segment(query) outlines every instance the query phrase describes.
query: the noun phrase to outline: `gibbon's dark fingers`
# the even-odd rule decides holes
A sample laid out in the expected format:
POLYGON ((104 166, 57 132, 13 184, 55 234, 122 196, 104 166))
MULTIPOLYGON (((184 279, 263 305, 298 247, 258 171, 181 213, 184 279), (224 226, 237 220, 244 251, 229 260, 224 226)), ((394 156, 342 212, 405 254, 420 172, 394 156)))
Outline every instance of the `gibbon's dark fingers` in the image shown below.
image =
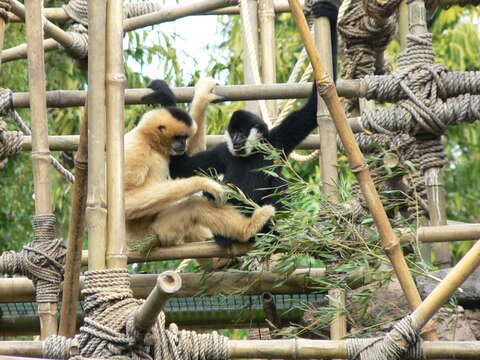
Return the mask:
POLYGON ((213 200, 216 204, 221 205, 225 204, 226 200, 225 196, 225 192, 222 186, 218 183, 208 178, 201 177, 195 176, 205 181, 201 189, 204 194, 206 194, 205 197, 210 200, 213 200))

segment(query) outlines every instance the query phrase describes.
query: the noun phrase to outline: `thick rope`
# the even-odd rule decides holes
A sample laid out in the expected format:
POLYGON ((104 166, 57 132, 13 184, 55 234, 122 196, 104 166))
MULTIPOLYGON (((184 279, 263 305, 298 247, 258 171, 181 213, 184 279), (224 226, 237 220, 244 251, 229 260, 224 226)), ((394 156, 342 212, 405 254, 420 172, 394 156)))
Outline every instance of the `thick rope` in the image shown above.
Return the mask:
POLYGON ((23 133, 16 131, 6 131, 6 124, 0 117, 0 163, 5 159, 9 157, 13 157, 18 155, 21 153, 22 147, 21 147, 23 140, 23 133))
POLYGON ((71 357, 74 353, 78 353, 78 343, 76 339, 63 337, 64 336, 50 335, 44 342, 42 351, 43 355, 43 358, 54 359, 67 359, 71 357))
POLYGON ((73 43, 67 48, 65 48, 66 52, 74 59, 83 59, 87 58, 88 54, 88 29, 82 24, 77 23, 70 26, 68 33, 72 37, 73 43))
MULTIPOLYGON (((374 14, 378 16, 377 7, 373 1, 365 6, 362 0, 351 0, 341 6, 338 22, 338 30, 343 39, 344 47, 344 55, 342 58, 342 78, 347 79, 360 79, 368 75, 374 74, 377 54, 383 52, 395 33, 396 25, 396 20, 395 15, 380 19, 371 17, 373 15, 366 12, 373 10, 374 14)), ((358 101, 347 100, 347 112, 351 112, 358 104, 358 101)), ((400 1, 396 0, 394 1, 385 2, 389 11, 397 6, 400 1)), ((384 72, 386 69, 377 69, 377 72, 384 72)))
POLYGON ((392 360, 401 359, 424 360, 425 356, 422 350, 421 344, 421 340, 417 332, 412 328, 410 315, 395 324, 392 330, 382 338, 374 339, 347 339, 347 354, 349 360, 383 360, 387 359, 392 360))
POLYGON ((80 345, 82 358, 105 358, 118 357, 134 359, 197 360, 223 360, 228 358, 227 338, 219 335, 215 331, 211 334, 197 334, 196 332, 183 330, 179 332, 175 324, 171 324, 168 330, 165 329, 165 317, 163 313, 159 315, 157 322, 147 334, 140 334, 136 333, 134 321, 135 313, 144 301, 133 299, 130 284, 130 276, 127 270, 119 269, 89 271, 85 273, 85 286, 81 293, 85 295, 85 321, 77 338, 80 345))
MULTIPOLYGON (((243 33, 245 37, 245 42, 247 54, 247 60, 253 73, 252 72, 253 80, 254 85, 262 85, 259 72, 258 55, 255 48, 254 43, 253 34, 253 30, 251 26, 249 9, 248 4, 248 0, 240 0, 240 13, 243 25, 243 33)), ((270 118, 267 105, 265 100, 258 100, 258 102, 262 118, 265 122, 270 129, 272 125, 270 118)))
MULTIPOLYGON (((12 97, 13 93, 10 89, 0 88, 0 116, 10 115, 10 116, 21 130, 24 135, 31 136, 31 131, 24 121, 22 119, 18 113, 14 110, 13 106, 12 97)), ((53 167, 66 178, 66 180, 70 182, 74 182, 75 178, 73 174, 66 169, 49 153, 50 160, 53 167)), ((18 141, 18 135, 14 135, 16 140, 14 141, 18 141)), ((0 159, 2 154, 0 150, 0 159)))
POLYGON ((34 239, 31 243, 23 247, 22 252, 6 251, 0 257, 0 273, 11 274, 9 275, 20 274, 26 276, 31 279, 36 289, 36 298, 37 302, 57 302, 60 291, 60 284, 63 278, 63 274, 66 254, 65 246, 62 239, 54 239, 55 229, 55 214, 35 215, 33 222, 34 239))

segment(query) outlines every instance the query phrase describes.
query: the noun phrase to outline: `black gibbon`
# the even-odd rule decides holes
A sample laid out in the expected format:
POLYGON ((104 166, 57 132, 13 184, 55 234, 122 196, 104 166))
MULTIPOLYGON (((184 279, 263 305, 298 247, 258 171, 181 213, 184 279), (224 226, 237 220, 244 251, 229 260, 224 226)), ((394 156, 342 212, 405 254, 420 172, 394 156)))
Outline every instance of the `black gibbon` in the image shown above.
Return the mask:
MULTIPOLYGON (((240 241, 246 241, 256 234, 274 214, 275 210, 271 205, 258 208, 249 219, 231 206, 224 204, 224 192, 220 184, 205 177, 193 176, 188 178, 171 180, 169 169, 169 161, 172 156, 180 156, 186 153, 188 140, 195 134, 197 126, 188 113, 177 107, 174 101, 166 104, 163 108, 152 110, 144 114, 136 127, 125 135, 125 209, 127 236, 130 246, 144 248, 148 246, 169 246, 190 241, 200 241, 205 229, 210 229, 211 234, 230 237, 240 241), (203 191, 211 195, 213 201, 195 194, 203 191)), ((157 90, 168 88, 166 83, 157 81, 151 86, 157 90)), ((200 103, 208 104, 209 100, 197 102, 197 110, 202 110, 200 103)), ((193 136, 193 142, 198 141, 193 136)))

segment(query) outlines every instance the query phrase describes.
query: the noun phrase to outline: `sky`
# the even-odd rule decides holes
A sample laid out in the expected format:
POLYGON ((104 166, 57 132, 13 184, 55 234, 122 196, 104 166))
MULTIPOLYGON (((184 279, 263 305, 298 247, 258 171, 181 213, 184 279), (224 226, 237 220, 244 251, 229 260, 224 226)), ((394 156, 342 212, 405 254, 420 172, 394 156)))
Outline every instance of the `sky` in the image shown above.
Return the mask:
MULTIPOLYGON (((182 49, 190 54, 191 58, 184 56, 179 52, 179 59, 182 63, 185 74, 183 79, 187 82, 194 70, 205 69, 208 67, 210 59, 206 45, 213 44, 213 40, 219 37, 217 17, 213 15, 207 15, 205 16, 190 16, 170 22, 160 24, 153 27, 146 28, 146 31, 152 35, 147 37, 147 46, 158 42, 158 33, 161 32, 168 35, 176 32, 178 36, 173 44, 176 49, 182 49), (193 58, 198 63, 194 63, 193 58)), ((158 73, 160 59, 153 58, 151 64, 144 64, 143 72, 147 74, 154 74, 158 73)), ((141 65, 133 61, 129 61, 128 65, 135 71, 141 72, 141 65)), ((175 1, 166 0, 167 6, 175 6, 175 1)), ((124 46, 128 46, 128 37, 125 37, 125 41, 124 46)), ((155 77, 160 75, 150 77, 155 77)))

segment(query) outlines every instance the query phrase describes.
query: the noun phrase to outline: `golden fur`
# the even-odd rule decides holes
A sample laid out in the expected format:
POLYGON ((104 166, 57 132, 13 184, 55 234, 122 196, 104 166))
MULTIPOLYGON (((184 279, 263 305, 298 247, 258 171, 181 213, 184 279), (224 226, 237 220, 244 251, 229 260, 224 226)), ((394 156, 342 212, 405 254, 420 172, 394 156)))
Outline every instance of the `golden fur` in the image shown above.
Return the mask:
POLYGON ((197 151, 201 150, 205 134, 204 127, 205 108, 210 100, 199 100, 196 91, 194 102, 196 106, 195 113, 199 115, 199 133, 195 138, 196 122, 190 127, 186 124, 174 118, 167 109, 155 109, 144 114, 138 125, 125 135, 125 210, 127 234, 130 245, 145 245, 147 239, 153 235, 155 239, 152 245, 168 246, 193 241, 201 241, 211 236, 211 232, 243 241, 247 241, 258 232, 275 212, 273 206, 265 206, 255 210, 251 218, 246 217, 232 207, 224 204, 224 195, 222 187, 214 181, 207 178, 195 176, 190 178, 171 180, 169 173, 169 158, 172 153, 171 146, 172 139, 177 135, 186 135, 190 137, 189 144, 197 151), (201 191, 209 192, 215 198, 214 202, 195 194, 201 191))

